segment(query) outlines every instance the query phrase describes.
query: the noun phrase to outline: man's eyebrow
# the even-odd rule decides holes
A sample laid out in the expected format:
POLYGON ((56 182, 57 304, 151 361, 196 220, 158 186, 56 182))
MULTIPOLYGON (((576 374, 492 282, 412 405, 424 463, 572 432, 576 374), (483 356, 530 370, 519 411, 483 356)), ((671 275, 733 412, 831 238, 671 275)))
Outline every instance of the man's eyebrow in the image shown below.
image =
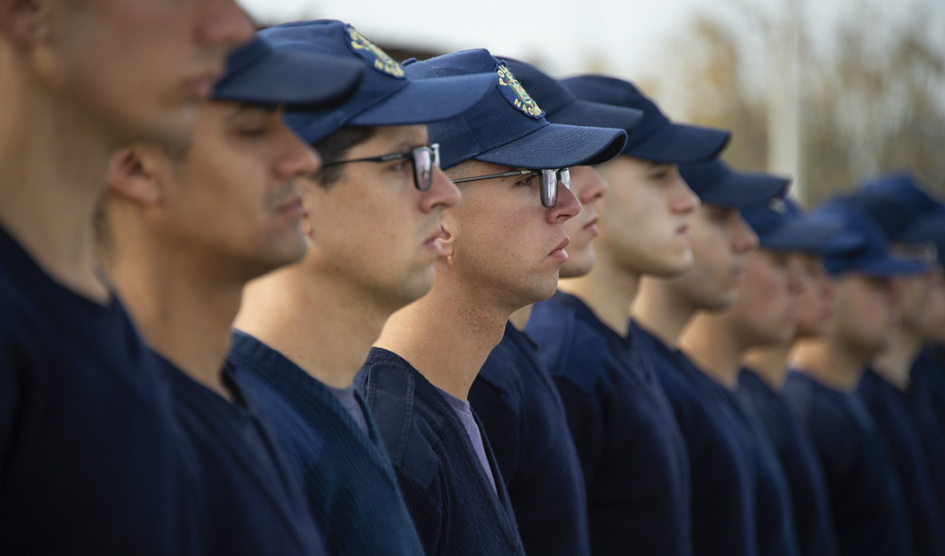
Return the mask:
POLYGON ((269 114, 277 112, 280 107, 275 105, 264 105, 241 103, 232 113, 227 116, 227 120, 231 120, 250 112, 263 112, 269 114))

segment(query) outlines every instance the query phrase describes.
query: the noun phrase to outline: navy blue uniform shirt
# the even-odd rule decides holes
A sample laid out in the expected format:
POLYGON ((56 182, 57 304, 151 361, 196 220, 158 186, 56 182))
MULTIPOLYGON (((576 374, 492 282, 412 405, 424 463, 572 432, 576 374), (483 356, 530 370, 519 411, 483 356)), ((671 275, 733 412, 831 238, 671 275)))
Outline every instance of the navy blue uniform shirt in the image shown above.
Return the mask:
POLYGON ((400 491, 387 454, 359 395, 355 391, 355 399, 364 409, 368 434, 364 433, 351 414, 328 388, 282 355, 248 334, 235 330, 229 360, 241 377, 244 385, 263 408, 301 483, 312 514, 324 532, 330 553, 337 555, 423 556, 423 549, 400 491))
POLYGON ((692 503, 693 553, 698 556, 730 555, 735 556, 754 555, 758 553, 757 527, 755 509, 758 474, 754 459, 744 452, 744 440, 733 425, 734 418, 719 396, 719 386, 697 369, 687 357, 678 350, 671 348, 632 321, 631 328, 648 354, 674 411, 688 451, 691 471, 692 503))
POLYGON ((170 388, 151 352, 145 348, 118 299, 102 306, 64 287, 48 276, 14 239, 0 227, 0 554, 106 554, 173 555, 193 552, 190 494, 192 478, 174 419, 170 388))
POLYGON ((929 461, 929 468, 935 487, 941 512, 945 515, 945 350, 936 350, 934 346, 926 346, 913 364, 911 371, 911 379, 907 392, 908 404, 917 423, 919 432, 929 461))
POLYGON ((487 434, 499 468, 505 481, 525 550, 529 554, 572 556, 588 556, 590 552, 587 525, 587 504, 580 464, 571 436, 564 407, 551 378, 535 359, 535 344, 521 331, 508 322, 503 339, 490 354, 470 390, 469 399, 487 434))
POLYGON ((200 474, 200 512, 198 518, 202 528, 198 531, 203 553, 223 555, 327 555, 320 532, 308 512, 297 480, 285 459, 255 401, 240 385, 230 365, 226 366, 223 376, 225 385, 234 398, 232 403, 191 378, 165 360, 161 359, 172 384, 177 414, 186 435, 200 474))
POLYGON ((524 551, 507 491, 485 433, 479 428, 495 481, 494 485, 485 472, 462 421, 440 392, 403 358, 387 350, 373 348, 355 383, 369 408, 397 475, 401 489, 427 556, 524 556, 524 551))
POLYGON ((826 484, 820 462, 812 441, 783 398, 769 387, 761 378, 749 369, 743 369, 739 377, 739 395, 751 412, 765 429, 780 460, 788 481, 792 501, 795 530, 801 554, 805 556, 834 556, 839 553, 827 498, 826 484))
POLYGON ((625 553, 681 556, 692 553, 690 517, 689 463, 684 440, 668 402, 648 360, 639 348, 635 337, 623 338, 599 320, 587 306, 575 296, 558 291, 550 300, 535 305, 526 330, 539 346, 539 360, 552 375, 565 406, 571 431, 581 462, 588 499, 588 511, 592 553, 598 556, 625 553))
MULTIPOLYGON (((743 403, 734 392, 713 381, 723 402, 727 405, 747 458, 752 459, 757 472, 756 495, 755 503, 756 513, 758 552, 759 556, 796 556, 800 554, 793 521, 793 508, 786 476, 776 452, 764 428, 757 419, 751 416, 743 403)), ((712 379, 703 373, 706 378, 712 379)), ((708 383, 705 388, 709 389, 708 383)))
POLYGON ((860 382, 858 390, 891 451, 899 475, 908 512, 914 546, 917 554, 933 556, 945 556, 945 518, 942 514, 929 468, 929 462, 921 439, 919 426, 908 406, 906 396, 871 369, 867 369, 860 382))
POLYGON ((909 556, 915 554, 907 521, 907 512, 898 475, 887 446, 869 412, 859 395, 831 389, 798 372, 790 372, 781 393, 813 439, 824 472, 831 511, 841 556, 909 556))

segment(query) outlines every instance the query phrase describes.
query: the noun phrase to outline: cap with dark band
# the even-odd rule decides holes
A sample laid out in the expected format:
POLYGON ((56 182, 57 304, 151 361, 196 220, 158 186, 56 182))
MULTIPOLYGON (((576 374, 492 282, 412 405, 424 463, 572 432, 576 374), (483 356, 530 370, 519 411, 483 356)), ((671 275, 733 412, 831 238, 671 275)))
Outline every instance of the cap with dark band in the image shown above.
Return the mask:
POLYGON ((307 53, 276 51, 257 36, 254 40, 232 53, 228 58, 225 77, 217 84, 213 93, 213 99, 271 106, 284 105, 291 109, 325 109, 342 102, 351 95, 361 78, 362 66, 339 57, 307 53))
POLYGON ((579 98, 588 101, 641 110, 644 114, 641 123, 635 128, 621 154, 632 156, 657 162, 682 164, 702 162, 716 157, 726 146, 731 136, 730 132, 720 129, 674 123, 664 116, 655 103, 640 92, 632 83, 611 77, 596 75, 582 75, 560 81, 579 98))
POLYGON ((357 63, 363 71, 363 77, 353 96, 343 104, 329 112, 319 113, 288 113, 285 120, 307 143, 314 144, 344 126, 360 126, 364 127, 424 124, 456 116, 475 105, 496 82, 496 75, 464 75, 441 79, 418 79, 407 76, 402 67, 350 25, 334 20, 316 20, 273 26, 259 33, 278 52, 302 52, 336 56, 357 63))
POLYGON ((498 76, 495 85, 474 108, 456 117, 428 125, 430 139, 441 145, 443 167, 448 168, 471 159, 517 168, 549 169, 602 163, 618 155, 626 142, 626 132, 622 130, 554 124, 545 119, 545 112, 518 81, 507 65, 493 57, 487 50, 479 49, 451 53, 421 62, 405 63, 405 72, 412 79, 484 74, 498 76))
POLYGON ((714 159, 707 162, 679 166, 680 174, 689 186, 700 198, 703 203, 742 208, 750 208, 766 204, 772 199, 785 196, 790 179, 762 173, 743 172, 734 170, 720 159, 714 159))

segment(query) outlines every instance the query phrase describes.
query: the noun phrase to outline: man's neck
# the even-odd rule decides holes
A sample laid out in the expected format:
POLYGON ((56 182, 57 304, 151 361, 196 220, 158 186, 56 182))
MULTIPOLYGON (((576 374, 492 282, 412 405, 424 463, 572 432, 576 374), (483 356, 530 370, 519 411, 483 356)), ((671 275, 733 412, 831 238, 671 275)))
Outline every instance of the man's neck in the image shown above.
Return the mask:
POLYGON ((754 372, 774 391, 780 391, 788 375, 788 358, 793 342, 779 345, 753 348, 746 351, 744 355, 745 365, 754 372))
POLYGON ((519 330, 524 330, 531 316, 533 305, 530 304, 516 311, 510 316, 509 320, 512 325, 519 330))
MULTIPOLYGON (((67 103, 44 94, 40 87, 32 87, 6 73, 0 79, 0 98, 5 99, 0 108, 0 225, 17 240, 47 273, 66 287, 99 303, 106 303, 109 298, 108 290, 96 275, 94 268, 92 218, 97 200, 104 188, 104 173, 112 147, 101 131, 94 128, 77 108, 70 110, 67 103)), ((4 60, 7 70, 15 63, 10 60, 4 60)))
POLYGON ((375 345, 400 355, 437 387, 464 401, 472 384, 491 351, 502 340, 506 323, 515 308, 497 307, 490 294, 472 288, 459 286, 438 273, 433 290, 423 298, 392 315, 375 345))
POLYGON ((675 348, 677 340, 680 334, 697 310, 675 294, 669 287, 668 282, 659 278, 644 276, 640 281, 639 295, 635 298, 632 308, 632 314, 637 323, 671 348, 675 348))
POLYGON ((790 360, 793 367, 823 384, 838 391, 851 392, 855 390, 870 359, 870 356, 848 348, 831 337, 801 340, 797 341, 791 351, 790 360))
POLYGON ((594 313, 601 321, 622 337, 626 337, 629 333, 630 309, 638 290, 640 276, 629 272, 613 264, 610 260, 599 253, 594 269, 585 276, 559 281, 559 289, 580 298, 594 313))
POLYGON ((284 268, 251 282, 245 289, 242 307, 233 326, 255 337, 283 355, 320 382, 335 388, 349 387, 366 359, 373 344, 378 338, 392 310, 378 307, 370 302, 370 297, 349 282, 317 272, 304 263, 284 268))
POLYGON ((185 260, 173 249, 144 248, 125 251, 118 263, 107 267, 108 273, 135 323, 149 346, 193 379, 228 399, 233 397, 223 383, 222 370, 230 340, 232 322, 239 309, 241 293, 245 281, 236 279, 230 280, 221 273, 208 276, 204 262, 199 260, 185 260))
POLYGON ((737 387, 742 353, 745 349, 738 341, 737 335, 732 333, 731 328, 725 325, 721 315, 702 312, 695 314, 678 339, 678 344, 692 359, 701 370, 726 388, 734 391, 737 387))
POLYGON ((873 363, 873 367, 886 381, 904 392, 909 386, 912 365, 921 352, 923 345, 921 336, 903 328, 894 334, 887 348, 878 354, 873 363))

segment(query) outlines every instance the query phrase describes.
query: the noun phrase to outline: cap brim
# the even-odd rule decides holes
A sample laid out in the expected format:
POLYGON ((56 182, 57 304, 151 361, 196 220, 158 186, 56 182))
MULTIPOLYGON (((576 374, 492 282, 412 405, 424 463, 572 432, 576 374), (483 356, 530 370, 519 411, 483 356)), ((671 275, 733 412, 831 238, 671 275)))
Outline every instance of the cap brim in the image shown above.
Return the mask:
POLYGON ((567 125, 599 127, 622 129, 629 134, 639 125, 643 118, 644 113, 639 110, 586 101, 577 99, 551 115, 546 116, 549 122, 567 125))
POLYGON ((363 63, 338 57, 281 50, 270 50, 231 76, 227 76, 214 91, 213 99, 264 105, 284 105, 295 110, 315 110, 331 108, 345 100, 353 93, 361 78, 363 63))
POLYGON ((862 233, 853 230, 843 229, 837 235, 820 253, 825 256, 833 256, 838 257, 852 254, 867 247, 866 241, 862 233))
POLYGON ((544 169, 601 164, 619 155, 625 144, 627 133, 620 129, 549 124, 518 139, 475 156, 474 159, 495 164, 509 166, 515 168, 544 169))
POLYGON ((763 204, 778 196, 783 195, 792 180, 767 174, 742 172, 733 172, 731 176, 697 193, 703 203, 743 208, 752 208, 763 204))
POLYGON ((896 236, 895 241, 902 243, 917 243, 940 242, 945 241, 945 215, 931 215, 918 218, 905 232, 896 236))
POLYGON ((832 275, 841 275, 849 272, 882 278, 898 276, 919 274, 925 272, 930 268, 928 264, 920 262, 896 258, 886 254, 880 256, 854 262, 846 260, 842 257, 834 259, 829 258, 825 260, 825 267, 832 275))
POLYGON ((659 131, 642 143, 625 150, 623 154, 657 162, 683 164, 689 164, 707 161, 718 156, 728 143, 732 134, 725 130, 680 124, 670 124, 659 131))
POLYGON ((419 79, 412 79, 405 87, 352 118, 347 125, 362 126, 385 126, 410 125, 434 122, 455 117, 475 106, 495 85, 497 78, 496 73, 479 73, 475 74, 419 79))
POLYGON ((758 235, 761 248, 788 251, 796 251, 814 253, 819 253, 826 249, 836 238, 843 229, 843 224, 839 222, 835 223, 813 222, 805 218, 786 222, 777 229, 769 233, 758 235))

